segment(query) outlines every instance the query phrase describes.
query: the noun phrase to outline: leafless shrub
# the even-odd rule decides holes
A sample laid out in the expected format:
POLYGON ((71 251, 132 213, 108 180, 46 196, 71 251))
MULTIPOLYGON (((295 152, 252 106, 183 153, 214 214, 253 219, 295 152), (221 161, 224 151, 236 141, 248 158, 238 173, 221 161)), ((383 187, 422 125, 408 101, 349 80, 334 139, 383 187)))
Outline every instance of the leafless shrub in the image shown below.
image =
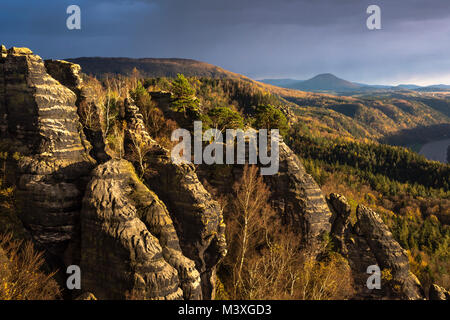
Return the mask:
POLYGON ((3 250, 3 260, 0 260, 0 300, 44 300, 59 299, 61 295, 60 289, 53 277, 56 272, 48 274, 44 273, 41 269, 44 263, 43 254, 35 251, 33 245, 30 241, 26 242, 12 240, 12 234, 0 235, 0 251, 3 250))

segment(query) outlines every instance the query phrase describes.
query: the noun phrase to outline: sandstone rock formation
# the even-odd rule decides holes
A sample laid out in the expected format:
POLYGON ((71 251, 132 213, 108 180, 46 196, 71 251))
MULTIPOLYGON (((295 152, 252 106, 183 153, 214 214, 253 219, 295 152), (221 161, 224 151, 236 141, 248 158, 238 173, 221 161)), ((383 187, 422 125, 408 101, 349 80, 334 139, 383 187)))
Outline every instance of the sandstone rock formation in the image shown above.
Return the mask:
MULTIPOLYGON (((133 297, 157 299, 202 299, 200 276, 193 261, 183 255, 172 220, 164 204, 136 178, 132 165, 125 161, 109 161, 109 156, 102 159, 95 153, 98 163, 107 162, 90 173, 97 163, 90 155, 91 144, 85 136, 77 112, 81 103, 95 99, 81 81, 79 66, 62 61, 44 61, 26 48, 12 48, 8 50, 2 46, 0 64, 0 130, 3 143, 7 142, 8 150, 17 153, 9 162, 8 172, 18 187, 16 193, 20 206, 20 217, 25 226, 31 233, 36 243, 62 262, 58 267, 71 264, 82 264, 82 284, 99 298, 116 298, 133 297), (80 216, 83 194, 85 199, 81 222, 80 216), (86 193, 88 180, 92 180, 86 193)), ((214 266, 204 264, 203 275, 213 272, 214 266)), ((97 137, 103 144, 99 149, 104 152, 104 143, 101 133, 97 137)), ((202 252, 196 260, 202 261, 206 255, 202 252)), ((213 236, 204 241, 213 243, 213 236)), ((219 251, 211 254, 224 255, 219 251)))
MULTIPOLYGON (((187 263, 188 259, 181 255, 178 239, 174 230, 167 236, 164 228, 161 234, 161 227, 147 225, 150 231, 157 235, 162 235, 159 239, 162 243, 164 255, 166 259, 179 273, 181 284, 185 298, 192 299, 200 298, 202 296, 196 287, 196 281, 191 279, 197 270, 191 270, 191 266, 187 263)), ((52 75, 74 91, 78 93, 78 99, 77 103, 80 109, 84 104, 95 103, 96 97, 89 88, 84 86, 79 78, 79 68, 69 63, 62 61, 46 61, 46 64, 52 75)), ((133 110, 126 119, 128 127, 126 131, 126 141, 125 146, 128 147, 135 142, 146 142, 156 153, 160 153, 163 149, 158 146, 150 137, 146 131, 142 121, 142 117, 135 106, 126 102, 129 110, 133 110)), ((100 163, 107 161, 111 158, 105 152, 101 129, 95 130, 91 128, 84 128, 84 132, 94 147, 93 157, 100 163)), ((221 234, 221 251, 211 253, 211 255, 217 255, 217 259, 214 264, 204 265, 199 269, 202 273, 203 283, 207 283, 202 287, 206 288, 205 298, 210 297, 213 290, 212 277, 215 265, 223 255, 223 251, 225 246, 223 237, 224 229, 218 234, 221 234)), ((194 253, 189 256, 197 262, 204 260, 203 253, 194 253)), ((133 150, 127 148, 127 155, 132 158, 131 154, 133 150)), ((173 230, 172 222, 169 225, 173 230)), ((183 248, 187 245, 183 242, 183 248)), ((207 240, 214 242, 211 238, 207 240)), ((168 220, 170 218, 167 213, 168 220)))
POLYGON ((333 239, 337 249, 344 255, 347 255, 348 251, 345 242, 346 232, 348 231, 349 219, 351 211, 351 208, 347 201, 345 197, 335 193, 331 193, 327 199, 334 214, 334 220, 332 224, 331 233, 334 239, 333 239))
POLYGON ((333 193, 326 198, 333 213, 331 235, 335 249, 347 259, 351 268, 352 273, 356 299, 375 300, 382 299, 388 294, 382 285, 381 290, 367 288, 367 280, 369 276, 367 273, 367 268, 372 265, 377 265, 377 261, 366 240, 364 237, 355 233, 350 221, 351 208, 344 196, 333 193))
POLYGON ((359 205, 356 212, 358 221, 357 226, 358 230, 365 238, 381 269, 388 269, 392 275, 392 279, 390 282, 393 296, 404 299, 424 299, 423 291, 417 278, 410 271, 408 257, 406 252, 394 238, 392 234, 376 212, 362 205, 359 205))
POLYGON ((160 197, 167 206, 179 237, 182 251, 185 256, 195 261, 197 269, 200 273, 202 281, 202 289, 204 298, 208 299, 212 297, 215 285, 215 267, 226 254, 225 227, 220 206, 205 189, 198 179, 193 165, 173 163, 170 158, 170 152, 160 146, 148 135, 137 107, 129 100, 125 105, 127 128, 125 135, 125 152, 128 156, 133 153, 136 143, 143 143, 150 148, 146 160, 154 175, 145 175, 145 181, 160 197))
POLYGON ((76 64, 61 60, 47 60, 44 62, 47 71, 54 79, 60 82, 60 83, 76 93, 82 88, 81 67, 76 64))
MULTIPOLYGON (((318 185, 306 171, 298 158, 284 142, 280 140, 279 147, 279 170, 277 174, 263 176, 264 181, 270 189, 271 193, 269 201, 283 222, 297 232, 302 239, 302 243, 305 250, 314 255, 318 254, 323 247, 323 237, 331 231, 331 224, 332 214, 323 195, 318 185)), ((244 165, 235 165, 223 172, 217 171, 214 166, 202 165, 199 172, 200 177, 204 180, 220 193, 224 194, 232 192, 232 185, 242 177, 244 165)))
MULTIPOLYGON (((263 176, 265 183, 269 186, 272 193, 270 200, 274 208, 286 224, 292 226, 299 234, 303 240, 304 248, 308 250, 312 254, 317 254, 322 246, 322 239, 331 229, 331 221, 332 215, 322 192, 317 184, 311 176, 307 173, 300 160, 288 146, 282 141, 279 142, 279 172, 274 175, 263 176)), ((198 173, 202 180, 206 180, 210 185, 224 193, 230 192, 233 185, 242 175, 243 165, 234 165, 229 172, 225 175, 218 176, 211 166, 201 165, 198 173)), ((167 117, 171 118, 178 122, 180 120, 175 117, 174 113, 170 108, 170 103, 171 95, 165 92, 151 92, 152 99, 154 99, 167 117)))
POLYGON ((279 147, 279 172, 272 176, 264 176, 265 181, 272 191, 271 199, 274 206, 286 223, 300 230, 303 240, 304 246, 312 253, 316 253, 321 249, 323 236, 330 232, 332 214, 321 190, 312 177, 306 171, 299 159, 287 145, 281 141, 279 147))
MULTIPOLYGON (((241 175, 243 166, 234 165, 224 176, 215 176, 207 166, 200 166, 199 171, 192 165, 172 163, 169 151, 157 144, 148 134, 138 109, 131 100, 127 100, 122 114, 125 131, 124 160, 111 158, 107 153, 101 125, 97 127, 81 126, 80 117, 83 107, 97 103, 95 93, 81 81, 79 66, 59 60, 44 61, 26 48, 7 48, 0 46, 0 136, 3 148, 9 150, 8 171, 9 180, 17 186, 16 194, 22 223, 39 246, 63 262, 59 267, 75 264, 81 265, 83 299, 93 296, 100 299, 144 298, 149 299, 210 299, 214 293, 216 266, 226 254, 225 229, 221 208, 200 182, 198 175, 225 193, 241 175), (145 154, 142 159, 148 169, 138 178, 141 165, 136 157, 136 147, 145 154)), ((407 256, 378 215, 364 206, 358 206, 356 226, 350 224, 350 207, 344 197, 332 193, 326 201, 318 185, 306 171, 299 158, 281 141, 279 173, 264 178, 271 191, 271 203, 285 223, 297 230, 303 241, 304 248, 316 255, 322 249, 324 236, 330 233, 339 251, 348 259, 354 275, 358 298, 379 299, 383 298, 422 299, 424 295, 416 278, 410 271, 407 256), (373 263, 390 272, 393 277, 377 292, 366 288, 367 267, 373 263)), ((430 299, 448 299, 448 292, 437 286, 430 287, 430 299)), ((169 105, 170 94, 165 92, 160 98, 169 105)), ((99 123, 101 116, 96 105, 95 122, 99 123)))
POLYGON ((77 95, 77 99, 76 104, 78 113, 83 123, 83 132, 90 143, 92 147, 90 154, 98 163, 104 163, 112 158, 107 152, 104 139, 103 140, 104 133, 101 126, 101 108, 99 104, 100 97, 96 93, 94 89, 88 86, 84 85, 81 75, 81 66, 61 60, 46 60, 45 64, 47 71, 52 77, 71 90, 77 95))
POLYGON ((84 198, 81 219, 81 267, 83 271, 82 288, 92 292, 100 299, 122 299, 127 298, 150 299, 201 299, 200 277, 193 262, 182 255, 176 233, 166 208, 156 195, 143 185, 137 177, 131 164, 124 160, 112 160, 95 168, 84 198))
POLYGON ((370 299, 424 299, 424 293, 416 276, 410 272, 407 253, 394 238, 392 234, 376 212, 362 205, 358 206, 356 212, 357 223, 352 227, 349 221, 351 209, 344 196, 337 194, 330 194, 328 200, 335 215, 331 235, 337 241, 338 249, 348 260, 352 269, 357 292, 355 297, 370 299), (389 274, 389 279, 382 279, 382 289, 368 289, 365 282, 370 275, 365 272, 370 265, 378 265, 381 270, 389 274))
POLYGON ((16 194, 20 208, 20 217, 26 228, 31 231, 34 240, 55 255, 61 256, 65 250, 69 241, 76 235, 82 195, 89 173, 96 162, 89 156, 90 145, 81 131, 75 104, 77 98, 74 92, 62 85, 48 74, 41 58, 25 48, 12 48, 6 51, 2 46, 2 57, 0 59, 0 132, 2 141, 12 153, 17 153, 15 159, 10 159, 8 172, 12 172, 17 186, 16 194))
POLYGON ((439 286, 435 284, 432 284, 429 289, 429 299, 432 300, 450 300, 450 292, 439 286))

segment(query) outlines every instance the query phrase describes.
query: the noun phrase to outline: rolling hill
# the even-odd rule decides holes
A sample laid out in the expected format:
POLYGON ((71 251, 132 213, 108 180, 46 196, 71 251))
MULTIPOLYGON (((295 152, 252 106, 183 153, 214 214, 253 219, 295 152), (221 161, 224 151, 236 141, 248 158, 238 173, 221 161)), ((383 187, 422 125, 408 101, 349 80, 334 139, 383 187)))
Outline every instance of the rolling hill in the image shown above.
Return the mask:
POLYGON ((152 78, 163 77, 175 77, 178 72, 188 76, 221 80, 228 80, 240 82, 264 94, 269 94, 279 97, 282 105, 290 107, 290 116, 296 118, 304 123, 313 130, 325 135, 344 136, 358 138, 381 139, 385 137, 394 135, 402 130, 437 125, 450 122, 450 101, 449 96, 445 94, 421 92, 403 89, 391 90, 384 89, 379 86, 368 86, 363 84, 353 83, 339 78, 331 74, 322 74, 305 81, 289 79, 281 79, 257 81, 210 64, 198 61, 185 59, 169 59, 147 58, 142 59, 122 58, 107 58, 95 57, 91 58, 66 59, 81 65, 83 72, 100 77, 110 74, 130 75, 135 67, 139 71, 142 77, 152 78), (335 92, 346 92, 345 96, 334 95, 335 92), (288 86, 293 88, 282 88, 288 86))
POLYGON ((227 78, 251 81, 246 77, 207 63, 189 59, 169 58, 144 58, 140 59, 126 58, 80 57, 82 58, 64 59, 64 60, 81 65, 83 72, 89 74, 99 77, 109 74, 114 74, 131 75, 135 67, 143 77, 175 77, 179 72, 189 77, 194 76, 212 78, 227 78))
POLYGON ((286 88, 290 88, 290 86, 294 85, 297 83, 303 82, 301 80, 289 79, 263 79, 258 81, 260 81, 260 82, 271 85, 286 88))

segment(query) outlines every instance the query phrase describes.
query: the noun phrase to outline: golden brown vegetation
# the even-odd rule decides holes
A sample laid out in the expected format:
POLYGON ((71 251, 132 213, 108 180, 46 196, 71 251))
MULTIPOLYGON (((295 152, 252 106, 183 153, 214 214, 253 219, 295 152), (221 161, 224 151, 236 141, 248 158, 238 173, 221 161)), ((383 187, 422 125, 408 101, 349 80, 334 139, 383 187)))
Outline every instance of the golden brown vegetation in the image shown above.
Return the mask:
POLYGON ((55 273, 46 274, 41 269, 44 263, 43 254, 35 251, 34 247, 30 241, 25 242, 12 240, 12 234, 0 236, 0 300, 49 300, 61 298, 61 293, 59 287, 53 277, 55 273))
POLYGON ((270 206, 268 201, 270 194, 255 166, 250 167, 246 166, 241 179, 234 186, 234 193, 225 210, 227 229, 227 237, 229 244, 229 252, 220 268, 219 275, 220 280, 217 295, 218 299, 312 299, 316 300, 331 299, 345 299, 352 295, 352 280, 348 264, 339 254, 331 252, 319 261, 311 257, 301 249, 299 235, 288 230, 288 226, 283 226, 270 206))
POLYGON ((343 172, 336 172, 324 176, 322 189, 326 194, 336 192, 345 196, 352 208, 351 218, 352 223, 356 222, 355 210, 358 204, 364 204, 379 213, 402 247, 407 250, 411 270, 419 279, 424 288, 428 288, 432 283, 436 283, 445 288, 450 288, 450 238, 448 227, 444 222, 450 215, 449 199, 414 197, 406 194, 399 194, 389 197, 373 189, 370 185, 360 182, 357 177, 347 175, 343 172), (438 216, 443 221, 439 221, 438 216))

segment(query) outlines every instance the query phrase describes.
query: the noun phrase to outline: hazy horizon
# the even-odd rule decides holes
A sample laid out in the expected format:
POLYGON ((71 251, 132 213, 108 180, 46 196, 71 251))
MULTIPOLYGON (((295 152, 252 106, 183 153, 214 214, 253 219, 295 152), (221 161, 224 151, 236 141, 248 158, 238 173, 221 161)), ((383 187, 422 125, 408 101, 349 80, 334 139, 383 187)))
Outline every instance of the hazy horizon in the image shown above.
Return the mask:
MULTIPOLYGON (((380 85, 383 86, 388 86, 409 85, 415 85, 423 87, 431 86, 436 85, 450 85, 449 83, 435 83, 424 85, 420 85, 416 83, 408 83, 400 81, 399 82, 394 84, 390 83, 364 83, 356 81, 354 81, 351 79, 345 79, 339 76, 340 75, 332 74, 338 78, 354 83, 367 85, 372 86, 380 85)), ((299 79, 291 77, 281 77, 267 78, 269 77, 263 78, 255 78, 253 79, 257 81, 272 80, 284 80, 303 81, 308 80, 322 74, 320 74, 319 73, 304 79, 299 79)), ((324 74, 328 74, 330 72, 328 72, 324 74)))

